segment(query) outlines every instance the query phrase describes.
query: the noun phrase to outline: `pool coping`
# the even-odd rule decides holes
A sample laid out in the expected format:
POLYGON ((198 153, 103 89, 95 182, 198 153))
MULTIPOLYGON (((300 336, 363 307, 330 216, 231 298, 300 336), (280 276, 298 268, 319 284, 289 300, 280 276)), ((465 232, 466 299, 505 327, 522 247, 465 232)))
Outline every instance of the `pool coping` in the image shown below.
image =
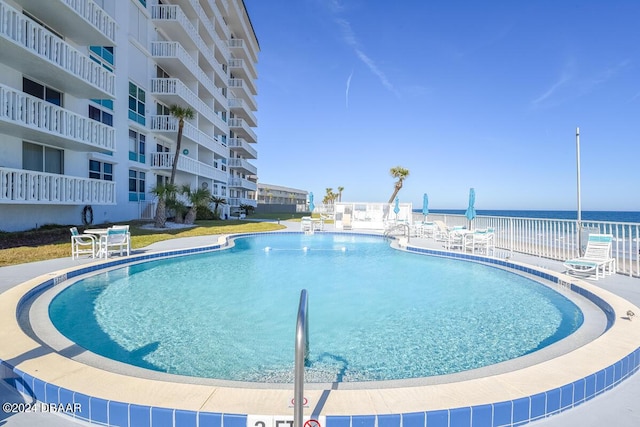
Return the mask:
MULTIPOLYGON (((309 404, 304 413, 324 416, 331 427, 348 427, 352 425, 395 425, 401 421, 404 427, 423 426, 455 425, 454 420, 468 420, 476 425, 518 425, 576 406, 610 389, 640 369, 640 323, 621 319, 628 309, 640 312, 637 307, 620 297, 577 278, 516 262, 475 255, 429 249, 407 245, 409 251, 489 263, 536 275, 585 296, 603 309, 611 326, 603 335, 570 353, 517 371, 452 383, 383 389, 345 390, 305 390, 309 404)), ((292 415, 292 389, 254 389, 186 384, 129 377, 88 366, 47 350, 21 330, 16 314, 21 305, 32 296, 69 278, 133 262, 221 249, 232 238, 264 233, 245 233, 221 237, 217 244, 172 251, 161 251, 56 271, 25 282, 0 295, 0 342, 11 342, 11 346, 0 346, 0 372, 5 377, 12 377, 18 390, 46 403, 81 403, 83 409, 73 414, 76 418, 94 422, 117 424, 117 420, 149 420, 139 425, 192 425, 194 419, 218 420, 225 425, 249 426, 251 416, 274 416, 292 415)))

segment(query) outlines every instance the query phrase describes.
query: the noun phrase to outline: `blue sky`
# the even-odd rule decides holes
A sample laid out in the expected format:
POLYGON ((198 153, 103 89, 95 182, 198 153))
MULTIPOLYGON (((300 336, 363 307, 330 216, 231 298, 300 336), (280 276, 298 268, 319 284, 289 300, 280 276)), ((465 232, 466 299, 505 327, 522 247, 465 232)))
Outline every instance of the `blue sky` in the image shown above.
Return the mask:
POLYGON ((258 66, 258 166, 260 182, 309 190, 320 200, 328 187, 344 186, 343 201, 387 202, 395 183, 388 170, 400 164, 411 172, 398 196, 420 209, 424 192, 428 193, 431 209, 466 209, 469 187, 476 188, 476 209, 576 209, 576 126, 580 129, 583 210, 640 210, 640 131, 640 47, 637 24, 640 13, 640 0, 587 1, 491 1, 487 2, 412 0, 399 1, 333 0, 245 0, 261 49, 258 66))

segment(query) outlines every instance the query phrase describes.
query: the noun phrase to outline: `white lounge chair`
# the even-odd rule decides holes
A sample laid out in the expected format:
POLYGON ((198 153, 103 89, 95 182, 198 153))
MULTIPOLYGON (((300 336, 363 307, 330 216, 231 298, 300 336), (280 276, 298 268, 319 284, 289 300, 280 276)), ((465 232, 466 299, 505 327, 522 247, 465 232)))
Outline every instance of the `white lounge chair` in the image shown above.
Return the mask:
POLYGON ((101 236, 100 243, 100 255, 105 258, 108 258, 110 253, 118 251, 121 256, 126 253, 128 257, 130 254, 130 240, 129 225, 123 226, 113 226, 108 229, 106 235, 101 236))
POLYGON ((314 230, 313 229, 312 219, 310 216, 306 216, 301 218, 301 231, 302 231, 306 234, 313 234, 314 230))
POLYGON ((475 253, 477 251, 488 255, 494 251, 495 247, 495 232, 494 228, 488 228, 486 229, 476 229, 471 233, 465 234, 464 238, 465 242, 465 249, 475 253))
POLYGON ((567 273, 569 273, 588 277, 594 275, 596 280, 608 274, 614 274, 616 270, 616 260, 611 256, 613 236, 604 234, 590 234, 588 240, 584 255, 581 257, 565 261, 564 265, 567 269, 567 273))
POLYGON ((72 259, 77 259, 81 255, 90 255, 91 258, 94 258, 96 254, 96 241, 93 235, 79 233, 77 227, 70 228, 71 236, 72 255, 72 259))

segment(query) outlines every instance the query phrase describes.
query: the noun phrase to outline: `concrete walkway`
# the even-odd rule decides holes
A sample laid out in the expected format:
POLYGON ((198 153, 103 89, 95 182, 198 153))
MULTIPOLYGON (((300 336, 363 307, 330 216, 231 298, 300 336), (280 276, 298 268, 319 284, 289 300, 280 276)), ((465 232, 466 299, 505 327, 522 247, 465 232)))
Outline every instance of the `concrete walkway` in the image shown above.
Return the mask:
MULTIPOLYGON (((640 375, 636 374, 623 382, 614 389, 599 396, 584 404, 560 414, 528 424, 534 427, 564 427, 568 426, 597 427, 608 425, 612 427, 640 427, 640 375)), ((88 263, 93 260, 75 260, 64 258, 0 268, 0 293, 34 277, 54 271, 88 263)), ((89 424, 72 420, 64 416, 50 413, 28 413, 8 414, 0 409, 0 426, 15 427, 47 426, 58 427, 85 426, 89 424)), ((640 307, 640 280, 619 275, 615 275, 593 282, 600 287, 619 295, 640 307)), ((216 243, 218 236, 203 236, 199 237, 176 239, 156 243, 146 248, 141 252, 201 246, 216 243)), ((564 271, 560 262, 529 256, 514 254, 512 259, 557 271, 564 271)), ((0 402, 25 403, 24 398, 5 382, 0 381, 0 402)), ((431 240, 412 238, 410 244, 440 249, 439 245, 431 240)), ((299 222, 282 222, 292 231, 299 230, 299 222)))

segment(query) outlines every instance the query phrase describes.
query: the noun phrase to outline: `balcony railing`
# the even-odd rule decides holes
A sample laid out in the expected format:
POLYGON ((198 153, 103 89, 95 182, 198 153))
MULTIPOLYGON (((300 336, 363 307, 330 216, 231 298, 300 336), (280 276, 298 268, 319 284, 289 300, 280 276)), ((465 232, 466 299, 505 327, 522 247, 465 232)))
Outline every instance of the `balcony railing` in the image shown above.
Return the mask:
POLYGON ((249 205, 255 207, 257 207, 257 202, 255 199, 239 197, 233 197, 227 199, 229 206, 233 206, 237 207, 243 205, 249 205))
MULTIPOLYGON (((183 136, 212 151, 224 157, 228 157, 228 148, 224 146, 221 142, 198 129, 185 120, 183 131, 183 136)), ((174 116, 160 115, 158 116, 151 116, 151 130, 158 132, 168 132, 177 135, 178 129, 178 121, 174 116)))
POLYGON ((7 63, 13 68, 19 69, 33 76, 42 78, 49 82, 54 82, 60 88, 81 98, 101 97, 115 97, 115 75, 98 64, 63 40, 20 12, 0 1, 0 38, 5 40, 0 46, 4 50, 1 61, 7 63), (60 70, 64 71, 99 91, 87 93, 86 89, 65 79, 60 70), (38 61, 42 61, 43 65, 50 64, 51 68, 41 67, 38 61))
POLYGON ((90 23, 102 33, 110 40, 115 43, 115 40, 117 27, 114 19, 101 8, 92 0, 63 0, 61 1, 90 23))
POLYGON ((257 140, 257 136, 253 129, 248 125, 246 121, 241 118, 232 118, 228 120, 228 125, 230 128, 241 129, 245 134, 249 140, 256 142, 257 140))
POLYGON ((230 178, 228 183, 229 187, 242 188, 253 191, 257 191, 257 183, 249 180, 235 177, 234 178, 230 178))
POLYGON ((228 160, 228 163, 227 163, 229 167, 238 169, 243 169, 251 174, 256 175, 257 173, 257 168, 246 160, 242 159, 233 158, 228 160))
POLYGON ((70 141, 81 144, 85 144, 91 148, 112 151, 116 151, 115 134, 114 128, 64 109, 48 102, 0 84, 0 123, 4 122, 14 128, 15 132, 9 130, 8 134, 23 135, 29 132, 41 132, 51 136, 60 138, 59 144, 66 146, 70 141))
POLYGON ((236 151, 243 151, 246 153, 244 157, 249 157, 253 159, 257 159, 258 155, 257 150, 249 143, 242 138, 230 138, 228 141, 228 147, 231 149, 236 149, 236 151))
MULTIPOLYGON (((211 165, 206 164, 187 156, 181 155, 178 158, 177 169, 183 172, 212 179, 223 182, 226 182, 228 178, 228 174, 222 171, 217 169, 211 165)), ((174 153, 152 153, 151 160, 151 167, 157 169, 171 169, 175 157, 174 153)))
POLYGON ((86 204, 107 205, 116 204, 116 182, 40 172, 25 170, 12 169, 0 167, 0 203, 11 204, 46 204, 77 205, 86 204))
POLYGON ((249 126, 253 127, 257 126, 257 119, 255 115, 246 102, 241 98, 229 98, 228 101, 229 108, 233 110, 240 110, 240 114, 246 117, 247 122, 249 126))

